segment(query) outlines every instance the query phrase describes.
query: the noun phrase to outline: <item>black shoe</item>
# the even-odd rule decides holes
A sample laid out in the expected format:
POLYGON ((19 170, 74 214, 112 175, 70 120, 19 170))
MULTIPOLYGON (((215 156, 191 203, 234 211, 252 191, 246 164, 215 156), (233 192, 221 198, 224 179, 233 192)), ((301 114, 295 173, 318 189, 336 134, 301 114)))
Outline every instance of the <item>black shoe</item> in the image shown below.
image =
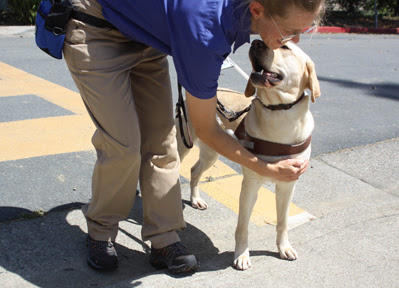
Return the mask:
POLYGON ((114 247, 114 243, 110 241, 98 241, 93 239, 88 235, 87 239, 88 255, 87 259, 88 265, 95 269, 102 270, 112 270, 118 268, 118 258, 117 253, 114 247))
POLYGON ((186 250, 186 249, 179 241, 170 245, 160 249, 151 248, 151 252, 150 261, 151 265, 159 269, 167 267, 171 273, 179 273, 192 271, 199 267, 199 263, 197 259, 194 255, 190 255, 186 250))

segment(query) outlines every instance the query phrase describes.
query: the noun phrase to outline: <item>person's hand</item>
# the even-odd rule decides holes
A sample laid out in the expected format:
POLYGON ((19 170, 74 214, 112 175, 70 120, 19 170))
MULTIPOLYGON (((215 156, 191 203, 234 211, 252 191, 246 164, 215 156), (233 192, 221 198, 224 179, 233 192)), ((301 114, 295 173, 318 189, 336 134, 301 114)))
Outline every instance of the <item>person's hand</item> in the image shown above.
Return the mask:
POLYGON ((269 168, 271 173, 271 177, 278 181, 287 182, 291 182, 299 179, 299 178, 307 169, 309 164, 309 160, 291 159, 287 159, 285 160, 281 160, 270 164, 269 168))

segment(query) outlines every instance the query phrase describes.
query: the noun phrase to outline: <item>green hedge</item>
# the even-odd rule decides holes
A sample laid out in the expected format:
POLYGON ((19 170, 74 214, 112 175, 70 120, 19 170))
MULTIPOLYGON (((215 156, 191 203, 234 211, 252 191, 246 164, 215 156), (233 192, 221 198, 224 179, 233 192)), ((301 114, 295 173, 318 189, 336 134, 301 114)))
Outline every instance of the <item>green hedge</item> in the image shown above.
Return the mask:
POLYGON ((35 22, 36 12, 39 6, 40 0, 7 0, 7 8, 1 12, 2 16, 6 23, 9 23, 15 25, 33 25, 35 22))
POLYGON ((372 0, 326 0, 330 4, 336 4, 340 7, 345 11, 349 13, 358 13, 366 15, 370 15, 374 14, 374 8, 376 1, 377 3, 378 14, 391 17, 399 16, 399 0, 376 0, 378 1, 372 0))

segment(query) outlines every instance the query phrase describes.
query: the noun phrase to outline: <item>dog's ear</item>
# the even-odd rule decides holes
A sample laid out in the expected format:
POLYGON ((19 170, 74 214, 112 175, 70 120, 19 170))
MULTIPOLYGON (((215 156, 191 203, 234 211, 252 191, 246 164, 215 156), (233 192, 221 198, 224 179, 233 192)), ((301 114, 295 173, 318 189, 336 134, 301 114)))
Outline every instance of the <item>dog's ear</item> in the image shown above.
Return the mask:
POLYGON ((306 64, 308 72, 309 77, 308 81, 308 88, 311 90, 312 94, 311 99, 314 104, 316 98, 318 98, 321 94, 321 92, 319 82, 316 73, 314 62, 310 59, 309 58, 306 64))
POLYGON ((254 95, 256 91, 255 88, 252 83, 250 79, 248 79, 248 81, 245 91, 245 93, 244 93, 246 97, 250 97, 254 95))

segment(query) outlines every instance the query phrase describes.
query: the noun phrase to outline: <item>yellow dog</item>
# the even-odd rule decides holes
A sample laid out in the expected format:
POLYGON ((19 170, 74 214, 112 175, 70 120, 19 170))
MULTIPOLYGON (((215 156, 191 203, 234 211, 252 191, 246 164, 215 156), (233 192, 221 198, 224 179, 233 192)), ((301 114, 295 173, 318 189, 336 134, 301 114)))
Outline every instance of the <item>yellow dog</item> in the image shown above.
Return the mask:
MULTIPOLYGON (((287 158, 309 159, 311 152, 310 140, 314 125, 314 119, 309 109, 310 101, 315 102, 316 98, 320 96, 320 88, 313 62, 300 48, 290 42, 276 50, 270 50, 261 40, 254 40, 249 51, 249 56, 252 64, 253 70, 246 88, 245 94, 248 98, 236 93, 218 93, 218 98, 224 107, 224 111, 240 111, 250 106, 250 110, 235 121, 231 122, 226 118, 222 108, 218 112, 219 122, 224 129, 232 130, 240 143, 259 157, 270 163, 287 158), (308 89, 312 95, 307 95, 308 89)), ((235 235, 236 241, 234 257, 234 266, 238 269, 245 270, 251 266, 248 243, 248 227, 250 216, 257 198, 258 191, 265 182, 270 181, 276 183, 277 228, 277 245, 280 255, 284 259, 294 260, 298 257, 297 252, 293 249, 288 240, 287 225, 289 204, 292 199, 296 181, 286 183, 263 177, 247 168, 242 167, 243 174, 238 221, 235 235)), ((190 184, 191 190, 191 202, 194 208, 206 209, 208 204, 200 197, 198 182, 202 174, 217 161, 219 154, 203 143, 193 134, 194 141, 198 140, 198 145, 200 149, 200 156, 196 164, 192 167, 190 184)), ((178 149, 182 160, 189 150, 183 145, 180 135, 178 135, 178 149)))

